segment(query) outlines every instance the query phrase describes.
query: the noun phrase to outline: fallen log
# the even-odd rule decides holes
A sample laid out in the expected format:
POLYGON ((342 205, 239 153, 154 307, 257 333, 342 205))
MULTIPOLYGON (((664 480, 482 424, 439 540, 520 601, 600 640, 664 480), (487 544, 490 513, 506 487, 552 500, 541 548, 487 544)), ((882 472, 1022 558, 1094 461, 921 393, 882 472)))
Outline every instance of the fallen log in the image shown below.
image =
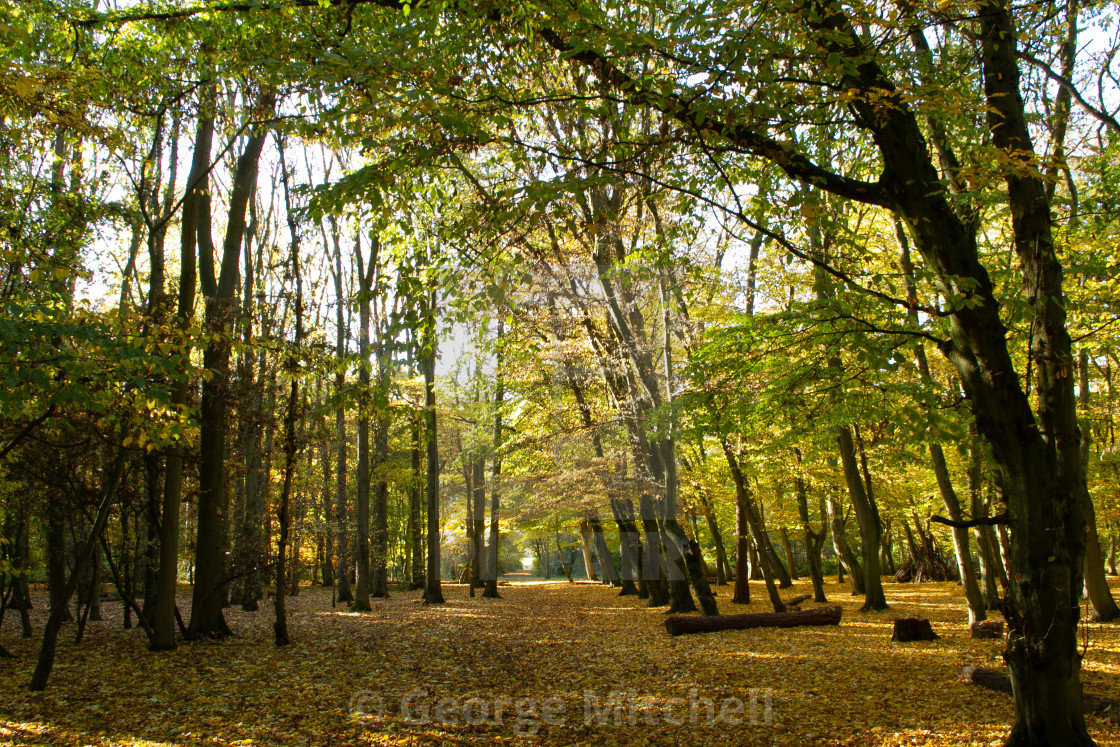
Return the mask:
POLYGON ((784 604, 788 607, 793 608, 812 598, 812 594, 801 594, 784 601, 784 604))
MULTIPOLYGON (((1013 692, 1010 678, 1006 673, 996 670, 970 666, 961 667, 959 674, 960 680, 988 689, 1009 694, 1013 692)), ((1097 714, 1116 724, 1120 724, 1120 701, 1083 693, 1082 698, 1083 712, 1097 714)))
POLYGON ((671 635, 676 635, 767 627, 781 628, 807 626, 836 625, 840 622, 842 611, 840 606, 813 608, 806 611, 796 611, 777 613, 755 613, 731 615, 705 616, 673 616, 666 619, 665 624, 667 632, 671 635))

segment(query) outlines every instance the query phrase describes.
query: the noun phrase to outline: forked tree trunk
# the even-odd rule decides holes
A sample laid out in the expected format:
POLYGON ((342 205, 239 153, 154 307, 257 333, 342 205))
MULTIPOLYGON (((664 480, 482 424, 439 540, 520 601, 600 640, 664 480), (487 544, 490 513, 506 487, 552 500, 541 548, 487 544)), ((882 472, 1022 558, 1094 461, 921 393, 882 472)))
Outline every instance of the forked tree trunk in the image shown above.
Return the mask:
POLYGON ((818 508, 821 524, 819 532, 813 532, 808 511, 808 488, 800 470, 802 459, 800 449, 795 447, 794 451, 799 470, 795 477, 795 493, 797 500, 799 517, 802 524, 809 573, 814 591, 814 601, 818 603, 826 602, 822 564, 822 548, 828 529, 825 504, 823 495, 818 502, 818 508))
MULTIPOLYGON (((843 512, 842 508, 834 495, 829 495, 827 501, 830 533, 835 551, 838 559, 838 568, 846 570, 852 596, 862 595, 864 591, 864 582, 861 568, 847 541, 843 512)), ((838 582, 843 582, 842 574, 838 582)))
MULTIPOLYGON (((259 160, 267 132, 262 125, 253 128, 237 161, 231 192, 220 269, 216 272, 210 225, 210 200, 208 180, 202 179, 198 210, 199 279, 205 300, 204 330, 210 335, 203 357, 204 366, 213 373, 203 381, 200 414, 200 453, 195 552, 195 575, 189 631, 191 638, 206 635, 228 635, 230 631, 222 613, 222 603, 228 582, 224 550, 228 499, 225 481, 225 455, 228 430, 228 403, 230 395, 230 336, 234 319, 235 296, 238 285, 238 271, 248 203, 255 191, 259 160)), ((263 91, 256 100, 254 116, 274 107, 274 95, 263 91)))
MULTIPOLYGON (((176 646, 176 597, 178 574, 180 516, 184 453, 182 446, 173 446, 166 457, 163 486, 159 565, 152 619, 153 638, 150 645, 153 650, 173 650, 176 646)), ((213 87, 206 87, 209 109, 205 103, 197 125, 193 158, 182 206, 181 223, 180 276, 179 280, 176 322, 178 329, 185 332, 193 321, 197 272, 197 230, 200 190, 204 188, 204 177, 208 168, 214 128, 213 87)), ((175 383, 170 400, 173 407, 182 407, 187 403, 189 384, 186 380, 175 383)))

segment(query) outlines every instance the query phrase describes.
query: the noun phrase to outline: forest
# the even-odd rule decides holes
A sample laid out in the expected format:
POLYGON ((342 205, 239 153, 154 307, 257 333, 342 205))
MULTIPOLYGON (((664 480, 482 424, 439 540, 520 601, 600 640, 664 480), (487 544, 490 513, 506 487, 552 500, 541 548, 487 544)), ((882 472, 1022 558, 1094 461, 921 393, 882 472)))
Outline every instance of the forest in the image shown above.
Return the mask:
POLYGON ((1120 582, 1118 264, 1120 229, 1120 13, 1108 0, 808 0, 432 2, 421 0, 21 0, 0 5, 0 694, 0 739, 16 744, 986 744, 1067 746, 1120 743, 1120 582))

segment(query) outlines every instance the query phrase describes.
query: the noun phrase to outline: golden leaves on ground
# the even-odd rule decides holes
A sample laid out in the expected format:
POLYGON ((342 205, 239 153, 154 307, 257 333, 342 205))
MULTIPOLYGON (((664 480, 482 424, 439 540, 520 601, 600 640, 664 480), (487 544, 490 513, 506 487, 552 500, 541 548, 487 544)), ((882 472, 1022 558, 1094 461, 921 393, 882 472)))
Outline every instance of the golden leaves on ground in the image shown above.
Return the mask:
MULTIPOLYGON (((963 598, 955 584, 887 585, 889 612, 862 614, 846 587, 828 584, 830 602, 845 607, 840 627, 744 630, 670 638, 663 629, 664 613, 600 585, 560 583, 503 585, 501 600, 468 598, 466 586, 445 586, 446 605, 429 607, 419 603, 419 592, 398 592, 365 615, 330 606, 330 589, 306 589, 289 602, 292 645, 278 650, 272 643, 270 608, 254 613, 227 610, 234 639, 188 643, 169 653, 149 653, 142 631, 121 629, 118 604, 105 604, 105 622, 90 624, 83 644, 75 646, 68 625, 47 692, 27 692, 39 640, 14 640, 11 626, 2 641, 18 658, 0 662, 0 741, 18 744, 119 745, 369 745, 373 744, 720 745, 1000 745, 1012 718, 1011 698, 957 682, 956 673, 961 665, 1000 666, 1001 642, 969 639, 963 598), (894 616, 928 616, 941 641, 896 645, 889 641, 894 616)), ((1087 693, 1120 697, 1120 627, 1091 624, 1083 678, 1087 693)), ((1101 745, 1120 745, 1120 729, 1090 715, 1090 730, 1101 745)), ((765 611, 760 584, 755 605, 730 605, 730 587, 719 588, 723 612, 765 611)), ((37 598, 37 630, 41 630, 45 599, 37 598)), ((791 594, 810 590, 800 581, 791 594)))

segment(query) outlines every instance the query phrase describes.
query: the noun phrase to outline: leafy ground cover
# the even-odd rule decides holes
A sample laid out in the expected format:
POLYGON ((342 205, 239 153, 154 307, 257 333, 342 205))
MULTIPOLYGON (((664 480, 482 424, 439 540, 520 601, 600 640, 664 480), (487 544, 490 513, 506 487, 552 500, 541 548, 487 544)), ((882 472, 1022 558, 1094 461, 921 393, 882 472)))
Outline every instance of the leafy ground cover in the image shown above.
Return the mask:
MULTIPOLYGON (((446 605, 422 606, 418 592, 396 592, 367 615, 331 607, 330 589, 305 589, 289 603, 292 646, 279 650, 272 644, 271 613, 226 612, 236 638, 185 643, 172 653, 150 654, 142 631, 121 629, 118 604, 105 604, 105 622, 90 623, 83 643, 74 645, 72 625, 67 630, 48 689, 40 694, 26 691, 39 640, 16 640, 11 619, 1 640, 17 658, 0 661, 0 741, 21 744, 112 745, 233 744, 292 745, 438 744, 653 745, 807 745, 1000 744, 1012 717, 1011 698, 957 682, 961 665, 999 666, 1002 642, 967 638, 963 598, 956 584, 886 585, 890 611, 862 615, 846 587, 828 585, 829 599, 845 608, 840 627, 737 631, 671 638, 663 631, 664 612, 599 585, 556 583, 503 585, 501 601, 468 597, 466 586, 445 586, 446 605), (942 639, 930 643, 891 644, 891 620, 901 615, 927 616, 942 639)), ((1089 624, 1084 669, 1085 691, 1120 698, 1120 627, 1089 624)), ((1120 727, 1089 715, 1090 730, 1100 745, 1120 745, 1120 727)), ((722 612, 766 611, 761 587, 752 606, 730 605, 728 587, 719 589, 722 612)), ((41 628, 45 599, 37 599, 37 630, 41 628)), ((803 581, 785 595, 811 590, 803 581)))

